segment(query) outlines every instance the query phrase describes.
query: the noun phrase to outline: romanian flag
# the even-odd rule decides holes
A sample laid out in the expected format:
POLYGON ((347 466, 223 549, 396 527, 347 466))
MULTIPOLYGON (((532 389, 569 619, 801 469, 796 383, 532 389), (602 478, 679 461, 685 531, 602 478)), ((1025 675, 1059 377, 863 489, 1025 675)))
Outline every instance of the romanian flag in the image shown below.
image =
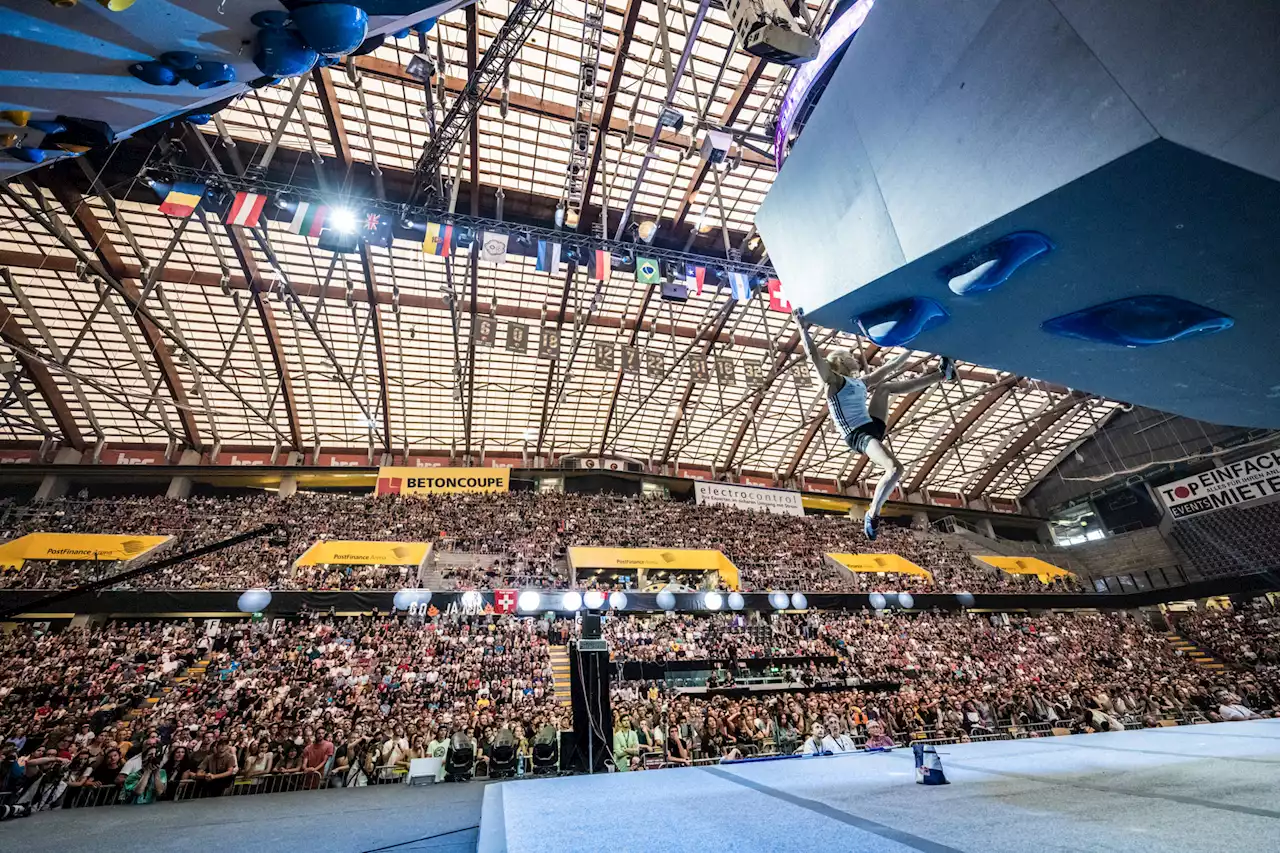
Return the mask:
POLYGON ((193 183, 175 183, 166 195, 164 200, 159 207, 160 212, 170 216, 182 218, 190 216, 198 206, 203 198, 206 190, 205 185, 193 183))
POLYGON ((327 206, 304 202, 298 202, 294 216, 289 226, 291 232, 310 237, 319 237, 325 226, 329 210, 327 206))
POLYGON ((423 253, 441 256, 451 255, 452 247, 453 225, 445 224, 427 222, 422 247, 423 253))
POLYGON ((257 227, 267 198, 265 195, 247 192, 237 192, 233 203, 228 213, 226 224, 251 228, 257 227))
POLYGON ((612 257, 610 252, 598 248, 594 253, 594 261, 590 271, 592 280, 600 282, 606 282, 610 280, 612 263, 612 257))

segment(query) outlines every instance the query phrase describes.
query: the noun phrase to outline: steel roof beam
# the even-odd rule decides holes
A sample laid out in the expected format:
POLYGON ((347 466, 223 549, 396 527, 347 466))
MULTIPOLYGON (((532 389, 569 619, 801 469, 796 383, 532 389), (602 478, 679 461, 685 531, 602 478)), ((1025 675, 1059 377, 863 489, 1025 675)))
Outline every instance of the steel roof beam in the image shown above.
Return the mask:
MULTIPOLYGON (((686 414, 686 410, 696 383, 691 377, 686 384, 676 411, 673 415, 664 444, 663 451, 659 461, 659 465, 667 463, 679 427, 686 414)), ((717 316, 710 325, 710 334, 705 336, 706 340, 700 356, 705 359, 709 355, 722 333, 737 302, 731 299, 725 302, 717 316)), ((675 369, 674 365, 668 375, 675 369)), ((698 339, 694 340, 695 347, 698 339)))
POLYGON ((911 479, 902 490, 905 495, 918 491, 950 449, 967 433, 969 429, 983 417, 985 413, 1002 400, 1015 385, 1015 377, 1010 376, 993 386, 977 401, 971 405, 962 417, 954 422, 951 428, 943 438, 935 444, 931 452, 919 465, 911 479))
POLYGON ((748 430, 761 406, 776 382, 785 372, 783 368, 799 344, 800 338, 798 332, 793 332, 791 337, 783 347, 775 359, 773 368, 763 384, 757 391, 741 422, 721 467, 725 470, 730 469, 748 430))
POLYGON ((0 301, 0 338, 13 349, 16 358, 44 400, 65 442, 75 450, 84 451, 88 446, 71 410, 52 375, 42 361, 33 355, 36 351, 15 317, 4 304, 0 301))
MULTIPOLYGON (((136 310, 142 304, 142 295, 102 225, 79 191, 56 168, 41 171, 44 182, 93 250, 103 268, 121 285, 121 292, 130 310, 135 316, 144 341, 161 374, 178 414, 183 436, 188 446, 197 449, 202 447, 198 427, 183 384, 169 349, 156 325, 136 310)), ((157 282, 164 265, 162 261, 161 270, 151 270, 150 284, 157 282)))
POLYGON ((966 501, 974 500, 981 496, 996 477, 1018 458, 1024 449, 1063 418, 1070 417, 1079 403, 1087 398, 1083 395, 1073 392, 1068 399, 1073 403, 1066 407, 1054 406, 1040 416, 1027 428, 1022 431, 966 490, 964 496, 966 501))

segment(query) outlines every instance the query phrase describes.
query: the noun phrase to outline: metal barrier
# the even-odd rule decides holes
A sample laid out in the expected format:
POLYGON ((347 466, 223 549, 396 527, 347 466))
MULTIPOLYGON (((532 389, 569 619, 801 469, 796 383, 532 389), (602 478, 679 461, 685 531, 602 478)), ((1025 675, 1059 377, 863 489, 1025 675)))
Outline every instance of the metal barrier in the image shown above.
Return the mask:
POLYGON ((82 786, 73 788, 69 787, 64 797, 65 808, 93 808, 115 804, 119 801, 120 793, 119 786, 112 785, 108 786, 82 786))

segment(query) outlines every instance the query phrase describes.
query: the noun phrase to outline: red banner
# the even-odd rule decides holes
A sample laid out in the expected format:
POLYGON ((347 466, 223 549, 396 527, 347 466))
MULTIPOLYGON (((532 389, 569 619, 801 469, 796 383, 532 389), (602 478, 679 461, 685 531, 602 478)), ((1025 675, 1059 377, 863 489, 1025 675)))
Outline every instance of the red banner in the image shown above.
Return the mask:
POLYGON ((494 612, 500 614, 512 613, 516 612, 518 594, 516 589, 499 589, 494 591, 494 612))

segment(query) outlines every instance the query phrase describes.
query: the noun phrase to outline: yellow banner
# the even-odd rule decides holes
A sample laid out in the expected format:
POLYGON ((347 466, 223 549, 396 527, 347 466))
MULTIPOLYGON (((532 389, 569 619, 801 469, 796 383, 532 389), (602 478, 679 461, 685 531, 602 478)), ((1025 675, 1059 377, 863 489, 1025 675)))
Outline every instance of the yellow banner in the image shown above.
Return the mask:
POLYGON ((380 467, 374 494, 429 494, 452 493, 504 492, 509 490, 510 468, 442 468, 380 467))
POLYGON ((598 569, 624 571, 665 570, 716 571, 731 589, 737 589, 739 584, 738 568, 720 551, 691 549, 571 547, 567 550, 569 562, 576 569, 598 569))
POLYGON ((26 560, 71 561, 124 561, 136 559, 171 539, 171 536, 156 536, 117 534, 33 533, 0 545, 0 568, 19 569, 26 560))
POLYGON ((1009 574, 1022 575, 1035 575, 1044 583, 1048 583, 1055 578, 1073 576, 1073 573, 1040 559, 1029 557, 980 556, 976 558, 1009 574))
POLYGON ((294 566, 307 566, 327 564, 347 565, 421 565, 430 551, 430 543, 415 542, 326 540, 316 542, 295 562, 294 566))
POLYGON ((932 583, 933 578, 931 573, 900 556, 895 554, 864 554, 828 553, 828 557, 855 573, 893 573, 925 577, 932 583))

